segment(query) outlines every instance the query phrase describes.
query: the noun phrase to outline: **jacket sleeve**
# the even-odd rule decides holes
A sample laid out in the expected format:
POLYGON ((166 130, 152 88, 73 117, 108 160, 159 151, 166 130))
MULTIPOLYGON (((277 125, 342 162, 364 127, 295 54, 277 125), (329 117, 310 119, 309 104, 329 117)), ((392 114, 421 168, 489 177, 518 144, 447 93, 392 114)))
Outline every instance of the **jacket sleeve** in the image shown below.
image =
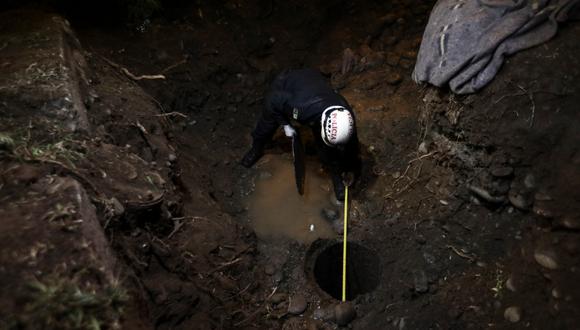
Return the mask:
POLYGON ((280 125, 288 125, 289 121, 291 108, 288 104, 291 96, 288 92, 278 90, 270 92, 267 98, 266 106, 268 110, 271 114, 273 119, 280 125))

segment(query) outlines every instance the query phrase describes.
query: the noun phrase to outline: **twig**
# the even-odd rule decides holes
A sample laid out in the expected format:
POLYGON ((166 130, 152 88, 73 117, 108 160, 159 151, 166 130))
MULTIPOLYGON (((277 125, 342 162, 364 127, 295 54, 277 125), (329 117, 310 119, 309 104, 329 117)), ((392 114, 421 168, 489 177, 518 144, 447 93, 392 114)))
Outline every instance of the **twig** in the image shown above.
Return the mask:
POLYGON ((527 94, 531 104, 531 113, 529 121, 530 122, 529 126, 530 128, 532 127, 534 123, 535 113, 535 103, 532 90, 531 92, 525 89, 521 86, 519 85, 515 85, 523 92, 527 94))
POLYGON ((108 59, 103 56, 101 56, 103 60, 107 62, 110 65, 119 70, 127 76, 132 79, 137 81, 145 79, 149 80, 162 79, 166 79, 164 75, 159 74, 155 75, 144 75, 136 76, 129 71, 124 67, 123 67, 116 63, 108 59))
POLYGON ((208 275, 216 272, 227 267, 235 264, 241 261, 241 256, 230 261, 220 264, 219 266, 208 272, 208 275))
POLYGON ((265 303, 274 295, 278 288, 277 285, 273 290, 260 306, 252 313, 243 320, 233 325, 236 327, 238 327, 249 321, 255 317, 261 310, 263 306, 264 308, 265 303))
POLYGON ((448 249, 449 248, 458 255, 463 258, 467 259, 471 262, 472 262, 476 259, 475 258, 464 253, 459 250, 455 247, 451 245, 447 245, 448 249))
POLYGON ((174 64, 169 66, 161 71, 164 74, 173 69, 183 64, 187 63, 188 58, 187 55, 184 59, 174 64))
POLYGON ((157 114, 153 116, 159 117, 174 116, 178 116, 184 118, 188 118, 188 116, 182 113, 173 111, 175 112, 164 113, 162 114, 157 114))

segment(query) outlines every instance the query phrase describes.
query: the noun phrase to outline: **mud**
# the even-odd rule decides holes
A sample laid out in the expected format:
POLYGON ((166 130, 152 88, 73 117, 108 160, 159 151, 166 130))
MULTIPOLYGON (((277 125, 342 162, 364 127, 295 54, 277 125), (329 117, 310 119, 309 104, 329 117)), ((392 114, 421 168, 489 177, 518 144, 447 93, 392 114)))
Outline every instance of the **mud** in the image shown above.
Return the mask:
POLYGON ((294 168, 290 159, 273 155, 262 160, 257 167, 261 173, 258 176, 255 189, 245 202, 248 206, 248 214, 253 230, 260 239, 267 240, 274 240, 281 237, 306 244, 320 238, 330 238, 337 235, 332 226, 334 221, 339 221, 341 214, 340 208, 331 203, 332 185, 328 177, 319 171, 320 164, 314 161, 308 162, 306 176, 304 195, 298 195, 295 181, 294 168), (324 211, 330 212, 333 217, 324 217, 324 211))

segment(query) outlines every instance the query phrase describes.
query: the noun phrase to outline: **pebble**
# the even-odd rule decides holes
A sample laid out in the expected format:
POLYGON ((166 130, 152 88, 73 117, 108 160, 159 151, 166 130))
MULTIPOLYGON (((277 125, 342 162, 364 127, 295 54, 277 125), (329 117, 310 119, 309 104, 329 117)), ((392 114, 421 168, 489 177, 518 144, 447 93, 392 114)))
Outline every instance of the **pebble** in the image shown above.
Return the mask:
POLYGON ((515 285, 514 282, 513 276, 510 276, 506 281, 505 285, 507 289, 513 292, 516 292, 517 290, 515 285))
POLYGON ((417 270, 413 271, 414 284, 414 288, 417 293, 424 293, 428 291, 428 284, 427 277, 425 271, 420 269, 421 270, 417 270))
POLYGON ((534 258, 538 264, 548 269, 554 270, 558 268, 558 264, 555 252, 553 250, 549 249, 537 249, 534 253, 534 258))
POLYGON ((400 60, 400 56, 397 54, 393 52, 389 52, 386 56, 386 61, 388 65, 393 66, 397 66, 400 60))
POLYGON ((515 306, 510 306, 505 310, 504 314, 504 318, 509 321, 513 323, 516 323, 520 321, 521 317, 521 310, 519 307, 515 306))
POLYGON ((177 157, 175 154, 169 154, 168 159, 171 163, 172 162, 176 161, 177 157))
POLYGON ((338 212, 336 210, 328 208, 323 208, 321 212, 324 219, 328 220, 326 221, 331 221, 331 222, 339 218, 338 212))
POLYGON ((335 311, 334 306, 330 306, 326 308, 324 308, 318 307, 313 313, 313 318, 317 320, 330 321, 334 322, 335 320, 335 311))
POLYGON ((551 201, 552 199, 552 197, 545 192, 543 191, 539 191, 534 195, 534 199, 537 201, 551 201))
POLYGON ((496 167, 491 170, 491 174, 495 177, 502 178, 508 177, 512 175, 514 171, 512 167, 496 167))
POLYGON ((535 214, 541 217, 549 218, 553 218, 554 217, 554 213, 553 212, 544 201, 540 200, 536 200, 532 209, 535 214))
POLYGON ((562 297, 562 291, 557 288, 553 288, 551 292, 553 297, 556 299, 558 299, 562 297))
POLYGON ((284 293, 277 293, 273 295, 272 295, 269 300, 271 302, 274 304, 278 304, 286 300, 287 299, 287 295, 284 293))
POLYGON ((566 229, 575 230, 579 230, 580 228, 580 216, 566 216, 559 218, 555 223, 556 227, 561 227, 566 229))
POLYGON ((345 302, 338 304, 334 307, 335 321, 337 325, 341 326, 345 326, 349 324, 356 316, 356 311, 353 305, 349 302, 345 302))
POLYGON ((335 232, 340 235, 342 235, 344 231, 344 225, 342 220, 340 219, 336 219, 336 220, 332 222, 332 227, 335 232))
POLYGON ((273 265, 269 264, 265 266, 264 271, 266 274, 271 276, 272 275, 276 272, 276 268, 273 265))
POLYGON ((402 80, 403 79, 402 75, 397 72, 389 72, 385 77, 385 82, 390 85, 395 85, 399 84, 402 80))
POLYGON ((536 180, 534 175, 530 173, 526 175, 524 179, 524 186, 529 189, 532 189, 536 187, 536 180))
POLYGON ((269 179, 273 176, 271 172, 267 171, 261 171, 258 176, 260 180, 265 180, 269 179))
POLYGON ((295 294, 290 298, 290 302, 288 308, 288 313, 296 315, 302 314, 306 309, 308 304, 304 295, 300 294, 295 294))
POLYGON ((531 201, 529 200, 523 195, 513 190, 510 190, 508 194, 508 198, 511 204, 515 207, 521 210, 529 210, 531 205, 531 201))

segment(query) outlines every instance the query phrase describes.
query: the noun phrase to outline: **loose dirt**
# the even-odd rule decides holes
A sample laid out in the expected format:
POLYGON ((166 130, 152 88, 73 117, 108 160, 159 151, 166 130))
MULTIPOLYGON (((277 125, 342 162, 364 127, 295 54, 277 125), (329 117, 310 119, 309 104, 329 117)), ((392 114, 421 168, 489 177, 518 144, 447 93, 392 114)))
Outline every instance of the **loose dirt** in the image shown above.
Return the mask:
MULTIPOLYGON (((348 326, 357 329, 475 329, 490 328, 573 329, 579 324, 580 290, 576 284, 579 267, 580 116, 577 106, 580 102, 580 27, 576 21, 564 25, 555 40, 511 57, 491 85, 478 94, 461 97, 426 86, 418 86, 409 79, 432 1, 351 2, 333 1, 296 2, 230 1, 223 3, 205 2, 166 9, 165 15, 143 22, 139 30, 88 24, 71 19, 87 59, 90 87, 100 97, 87 109, 93 130, 84 160, 74 172, 92 180, 95 190, 109 197, 116 196, 124 211, 97 202, 97 214, 131 299, 121 321, 124 328, 203 329, 337 329, 334 272, 315 271, 316 259, 332 241, 313 239, 340 237, 335 221, 343 216, 330 200, 331 186, 326 174, 318 171, 315 157, 309 164, 307 197, 300 198, 295 191, 287 138, 276 136, 260 166, 247 170, 237 163, 252 141, 249 135, 263 108, 263 97, 273 76, 282 69, 305 66, 319 67, 355 108, 363 153, 363 176, 351 193, 349 236, 370 259, 351 268, 364 271, 352 277, 377 284, 351 298, 357 316, 348 326), (134 81, 118 70, 120 66, 135 74, 164 74, 167 79, 134 81), (103 180, 101 170, 112 175, 111 181, 103 180), (107 211, 118 216, 103 217, 107 211)), ((45 164, 39 169, 19 172, 26 182, 29 173, 69 176, 45 164)), ((7 213, 2 229, 18 230, 16 213, 7 213)), ((5 181, 9 192, 36 188, 30 185, 20 188, 5 181)), ((80 180, 88 195, 96 195, 80 180)))

